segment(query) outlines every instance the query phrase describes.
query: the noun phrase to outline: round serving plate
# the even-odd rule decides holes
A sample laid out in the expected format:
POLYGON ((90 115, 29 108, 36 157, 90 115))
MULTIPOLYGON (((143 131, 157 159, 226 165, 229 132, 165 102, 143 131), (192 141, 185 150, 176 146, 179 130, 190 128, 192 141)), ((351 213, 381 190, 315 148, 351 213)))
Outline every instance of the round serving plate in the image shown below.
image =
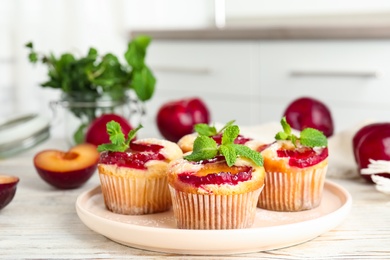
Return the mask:
POLYGON ((338 226, 346 217, 351 209, 352 199, 349 193, 342 187, 330 181, 326 181, 322 200, 320 206, 314 209, 300 212, 279 212, 257 209, 255 223, 251 228, 245 229, 221 230, 191 230, 177 229, 172 210, 162 213, 134 216, 115 214, 106 209, 100 187, 96 187, 81 194, 76 201, 76 209, 79 217, 85 225, 94 231, 112 240, 121 244, 142 249, 170 253, 204 255, 213 255, 245 253, 276 249, 295 245, 308 241, 338 226))

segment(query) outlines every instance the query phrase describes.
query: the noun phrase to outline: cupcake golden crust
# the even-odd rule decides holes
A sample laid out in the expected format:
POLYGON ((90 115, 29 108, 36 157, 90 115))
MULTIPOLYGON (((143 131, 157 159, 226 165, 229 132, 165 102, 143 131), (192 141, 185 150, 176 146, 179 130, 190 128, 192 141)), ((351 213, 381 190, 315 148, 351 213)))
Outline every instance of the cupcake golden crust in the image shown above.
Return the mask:
POLYGON ((206 133, 215 132, 212 127, 202 126, 204 135, 200 134, 194 141, 192 153, 186 153, 183 158, 171 162, 168 167, 168 179, 169 189, 171 193, 174 215, 178 228, 185 229, 235 229, 251 227, 255 219, 257 202, 264 185, 264 179, 265 173, 261 154, 244 145, 235 143, 239 135, 239 127, 231 124, 235 121, 230 121, 221 136, 210 135, 206 133))
POLYGON ((291 129, 283 117, 281 122, 283 127, 284 132, 279 132, 276 136, 277 141, 267 146, 262 152, 266 174, 265 183, 265 187, 259 197, 258 207, 265 209, 279 211, 290 211, 288 212, 307 210, 315 208, 320 205, 328 164, 328 150, 326 137, 320 132, 312 128, 304 129, 300 134, 300 138, 291 133, 291 129))
MULTIPOLYGON (((100 156, 100 160, 98 164, 99 177, 103 196, 106 207, 111 211, 118 214, 135 215, 148 214, 160 212, 168 210, 172 204, 167 182, 167 169, 169 162, 182 157, 182 150, 174 143, 169 141, 151 138, 147 139, 142 139, 131 142, 126 146, 124 151, 108 150, 103 150, 112 146, 103 146, 100 156)), ((122 149, 121 142, 115 145, 122 149)))
POLYGON ((246 159, 241 158, 236 161, 233 167, 229 167, 224 160, 210 163, 204 163, 190 162, 184 159, 175 160, 171 162, 168 168, 168 183, 176 189, 184 192, 198 194, 207 194, 224 195, 239 194, 252 191, 261 188, 264 184, 265 171, 263 167, 255 165, 246 159), (235 179, 239 180, 241 177, 244 181, 235 181, 235 179), (214 184, 212 178, 216 179, 214 184))
POLYGON ((226 162, 217 157, 217 161, 199 163, 189 162, 184 159, 175 160, 169 164, 168 177, 169 189, 171 193, 174 215, 178 229, 233 229, 248 228, 252 226, 255 218, 258 199, 264 185, 265 172, 263 167, 255 165, 245 159, 237 159, 236 163, 232 166, 227 166, 226 162))
POLYGON ((192 151, 193 147, 193 144, 195 140, 198 135, 197 133, 194 133, 183 136, 177 143, 178 145, 181 149, 183 153, 186 153, 192 151))
MULTIPOLYGON (((317 158, 315 159, 320 161, 309 166, 301 167, 294 166, 290 165, 289 161, 291 157, 282 157, 278 156, 278 150, 288 150, 292 151, 296 149, 298 150, 300 149, 295 147, 290 141, 279 141, 266 148, 262 153, 264 160, 264 168, 269 172, 282 172, 288 174, 292 174, 303 171, 301 169, 310 170, 315 170, 319 168, 323 168, 328 165, 327 152, 328 151, 324 151, 325 147, 320 147, 313 150, 312 156, 317 158)), ((306 158, 306 160, 310 160, 310 158, 306 158)), ((302 150, 306 148, 301 148, 302 150)), ((304 159, 302 157, 302 162, 304 159)))
POLYGON ((282 145, 278 142, 269 147, 263 151, 264 165, 266 172, 265 183, 265 187, 259 197, 258 207, 270 210, 292 212, 312 209, 318 207, 321 202, 326 173, 328 167, 327 152, 327 148, 318 149, 313 155, 319 162, 306 167, 302 167, 292 166, 289 162, 292 157, 279 157, 278 152, 282 145))

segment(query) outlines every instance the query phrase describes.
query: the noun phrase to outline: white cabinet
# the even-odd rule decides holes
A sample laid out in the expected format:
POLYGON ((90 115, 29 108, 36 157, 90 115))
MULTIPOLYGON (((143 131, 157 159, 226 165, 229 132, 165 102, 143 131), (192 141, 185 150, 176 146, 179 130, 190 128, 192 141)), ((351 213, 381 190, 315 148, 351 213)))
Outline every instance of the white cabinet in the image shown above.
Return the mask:
POLYGON ((366 120, 390 120, 390 104, 389 100, 390 88, 390 41, 384 41, 276 41, 260 42, 260 66, 259 70, 260 76, 259 86, 254 95, 261 95, 260 110, 260 117, 269 120, 279 118, 287 103, 300 96, 310 96, 321 100, 330 107, 335 121, 336 131, 366 120), (268 115, 271 110, 276 110, 276 115, 268 115))
POLYGON ((324 102, 331 110, 337 131, 347 128, 368 120, 390 120, 390 41, 384 40, 358 41, 354 40, 346 41, 335 40, 323 41, 267 41, 263 40, 253 41, 168 41, 156 40, 151 45, 148 54, 148 62, 155 73, 158 81, 154 98, 148 104, 148 115, 146 124, 153 129, 157 110, 164 102, 185 97, 198 96, 205 100, 211 111, 213 121, 224 122, 234 119, 241 125, 251 125, 280 120, 287 105, 296 98, 304 96, 314 97, 324 102))
POLYGON ((212 121, 225 122, 235 119, 237 123, 244 125, 251 124, 252 102, 253 83, 258 82, 257 75, 253 73, 253 64, 258 62, 258 42, 232 41, 153 41, 148 50, 147 61, 154 72, 157 79, 155 97, 147 104, 148 114, 145 125, 153 129, 157 110, 166 101, 187 97, 197 96, 202 98, 210 109, 212 121))

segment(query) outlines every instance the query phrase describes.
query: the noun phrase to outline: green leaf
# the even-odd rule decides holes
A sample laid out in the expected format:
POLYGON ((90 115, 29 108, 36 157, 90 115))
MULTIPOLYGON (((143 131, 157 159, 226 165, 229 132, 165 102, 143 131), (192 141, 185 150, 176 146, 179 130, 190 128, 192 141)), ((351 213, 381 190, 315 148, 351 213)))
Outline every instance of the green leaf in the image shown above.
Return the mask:
POLYGON ((313 147, 323 147, 327 146, 327 139, 323 133, 322 132, 312 128, 307 128, 303 130, 302 129, 300 136, 300 140, 301 144, 306 146, 313 147))
POLYGON ((33 43, 31 42, 29 42, 25 44, 25 47, 32 49, 33 49, 33 43))
POLYGON ((126 143, 129 147, 131 140, 132 140, 136 137, 136 133, 142 128, 144 127, 140 124, 138 127, 129 131, 128 136, 126 142, 126 143))
POLYGON ((321 132, 315 129, 311 128, 306 128, 301 131, 300 136, 300 137, 295 136, 297 135, 292 134, 292 130, 290 125, 287 122, 285 117, 283 117, 281 121, 281 124, 283 128, 283 132, 278 132, 275 137, 276 140, 291 140, 291 141, 296 147, 298 139, 302 145, 310 147, 323 146, 327 146, 327 139, 325 135, 321 132))
POLYGON ((33 52, 31 52, 28 56, 28 57, 30 61, 30 62, 35 63, 38 61, 38 57, 37 53, 33 52))
POLYGON ((118 146, 114 144, 110 143, 106 144, 102 144, 97 147, 97 151, 100 152, 107 151, 111 151, 113 152, 118 151, 118 146))
POLYGON ((289 137, 289 135, 284 132, 278 132, 275 137, 276 140, 287 140, 289 137))
POLYGON ((262 155, 258 152, 244 145, 234 144, 233 145, 233 146, 237 154, 238 155, 246 158, 252 160, 255 164, 259 166, 263 166, 263 159, 262 155))
MULTIPOLYGON (((145 63, 146 51, 152 40, 149 36, 144 35, 134 38, 129 42, 127 51, 124 54, 125 62, 122 64, 116 56, 110 53, 100 56, 96 48, 89 48, 88 53, 81 57, 77 57, 70 53, 63 53, 57 57, 53 53, 43 54, 34 51, 34 46, 32 42, 25 43, 25 47, 29 49, 28 59, 32 63, 36 63, 40 62, 46 66, 48 79, 41 83, 41 86, 59 89, 64 93, 69 96, 76 94, 80 97, 94 97, 87 100, 89 102, 96 102, 103 96, 110 96, 118 100, 126 96, 129 89, 133 90, 140 101, 145 101, 151 99, 155 91, 156 79, 150 69, 145 63)), ((92 109, 88 108, 72 108, 71 111, 74 115, 84 121, 94 119, 98 113, 96 108, 92 109)))
POLYGON ((235 139, 236 139, 239 134, 239 127, 236 125, 231 125, 227 127, 223 133, 222 138, 222 145, 233 144, 235 139))
POLYGON ((108 135, 111 142, 116 145, 122 145, 124 142, 125 144, 125 137, 121 129, 121 126, 116 122, 112 120, 113 121, 108 122, 106 126, 108 135))
POLYGON ((230 167, 233 166, 236 161, 237 157, 237 153, 235 147, 232 145, 234 144, 227 144, 225 145, 221 145, 220 148, 222 155, 224 156, 228 166, 230 167))
POLYGON ((135 129, 133 129, 129 132, 127 140, 125 137, 121 129, 121 128, 120 124, 112 120, 106 124, 107 133, 108 133, 111 143, 107 144, 103 144, 98 146, 98 150, 99 152, 106 151, 117 151, 122 152, 126 151, 129 147, 131 141, 135 136, 138 130, 142 128, 144 126, 140 125, 135 129))
POLYGON ((234 120, 227 122, 218 132, 215 126, 211 126, 207 124, 196 124, 194 128, 195 131, 200 135, 213 136, 223 132, 226 128, 232 125, 236 121, 234 120))
POLYGON ((291 126, 287 123, 286 118, 287 117, 283 117, 281 120, 281 124, 284 131, 287 135, 291 135, 291 126))
POLYGON ((137 69, 142 69, 145 65, 144 61, 146 54, 146 50, 151 41, 151 37, 142 35, 133 39, 128 45, 128 49, 125 54, 125 58, 128 63, 132 68, 137 69))
POLYGON ((210 126, 207 124, 199 123, 201 124, 196 124, 194 127, 195 130, 199 135, 212 136, 217 134, 217 130, 216 130, 215 126, 210 126))
POLYGON ((218 146, 216 142, 211 138, 206 136, 199 136, 195 139, 192 153, 190 155, 184 156, 184 158, 190 161, 198 161, 210 159, 214 158, 218 153, 218 146))
POLYGON ((76 144, 80 144, 84 142, 85 138, 85 132, 87 125, 88 124, 81 124, 76 131, 73 136, 73 138, 76 144))
POLYGON ((235 120, 230 120, 232 121, 227 122, 224 127, 221 128, 219 132, 218 130, 218 133, 222 133, 226 128, 234 124, 235 120))
POLYGON ((154 76, 151 71, 146 67, 144 67, 140 70, 135 70, 133 73, 133 80, 131 86, 131 88, 133 88, 137 95, 140 100, 143 101, 149 100, 152 96, 154 92, 155 88, 156 80, 154 76))

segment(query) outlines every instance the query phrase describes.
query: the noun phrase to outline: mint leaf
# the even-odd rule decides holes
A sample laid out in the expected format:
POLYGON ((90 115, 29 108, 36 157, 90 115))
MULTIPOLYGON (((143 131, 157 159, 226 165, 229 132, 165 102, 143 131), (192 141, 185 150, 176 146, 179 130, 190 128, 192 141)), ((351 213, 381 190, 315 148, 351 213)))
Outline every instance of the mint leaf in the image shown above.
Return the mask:
MULTIPOLYGON (((251 160, 257 165, 262 166, 263 164, 263 159, 260 153, 255 151, 244 145, 234 144, 234 141, 239 134, 239 127, 231 124, 235 121, 230 121, 227 125, 222 135, 222 144, 218 147, 217 143, 210 137, 203 135, 198 136, 194 142, 193 152, 189 155, 183 157, 190 161, 198 161, 210 159, 214 158, 216 155, 220 154, 224 156, 227 164, 230 167, 234 165, 236 161, 238 156, 241 156, 251 160)), ((210 130, 209 126, 204 124, 197 124, 200 130, 206 132, 210 130)))
POLYGON ((301 144, 306 146, 313 147, 320 147, 327 146, 327 139, 323 133, 322 132, 312 128, 307 128, 303 130, 302 131, 300 135, 300 140, 301 144))
POLYGON ((210 136, 209 137, 222 133, 226 128, 227 128, 232 125, 235 121, 236 120, 232 120, 227 123, 226 123, 218 132, 215 126, 210 126, 207 124, 197 124, 194 126, 194 130, 200 135, 210 136))
POLYGON ((152 97, 155 90, 156 80, 151 70, 145 65, 140 69, 134 69, 132 73, 133 77, 133 79, 130 86, 135 92, 140 100, 143 101, 149 100, 152 97))
POLYGON ((298 137, 292 133, 291 127, 287 122, 285 117, 283 117, 281 121, 281 124, 283 128, 283 131, 279 132, 275 135, 275 139, 278 140, 289 140, 296 146, 297 141, 299 140, 302 145, 310 147, 316 147, 327 146, 327 138, 322 132, 312 128, 306 128, 301 131, 300 136, 301 137, 298 137))
POLYGON ((215 126, 209 126, 208 124, 204 124, 200 123, 202 124, 196 124, 194 128, 194 129, 199 135, 212 136, 217 134, 217 130, 216 130, 215 126))
POLYGON ((102 144, 97 147, 97 151, 99 152, 108 151, 114 151, 112 152, 118 151, 118 145, 112 144, 113 143, 109 143, 105 144, 102 144))
POLYGON ((255 164, 259 166, 263 166, 263 159, 262 155, 258 152, 244 145, 234 144, 233 145, 235 150, 237 154, 238 155, 246 158, 252 160, 255 164))
POLYGON ((239 127, 236 125, 231 125, 227 127, 223 133, 222 140, 222 145, 231 144, 233 144, 235 139, 236 139, 239 134, 239 127))
POLYGON ((276 140, 286 140, 290 137, 289 136, 287 133, 283 132, 278 132, 275 137, 276 140))
POLYGON ((142 128, 144 127, 140 124, 138 127, 129 131, 128 136, 126 142, 127 146, 129 146, 132 139, 134 139, 136 136, 137 131, 142 128))
POLYGON ((140 125, 135 129, 133 129, 129 132, 127 140, 125 137, 122 131, 120 124, 112 120, 106 124, 107 133, 108 133, 111 143, 106 144, 102 144, 97 147, 98 152, 109 151, 114 151, 123 152, 127 150, 130 146, 131 139, 132 140, 135 136, 137 131, 143 127, 144 126, 140 125))
POLYGON ((216 142, 211 138, 206 136, 199 136, 195 139, 192 153, 190 155, 184 156, 184 158, 190 161, 198 161, 210 159, 214 158, 218 153, 218 146, 216 142))
POLYGON ((120 145, 124 143, 125 141, 125 137, 121 129, 121 127, 118 122, 113 121, 109 121, 106 126, 108 135, 111 142, 116 145, 120 145))
POLYGON ((225 129, 234 124, 235 120, 230 120, 232 121, 227 122, 223 128, 219 131, 218 132, 218 133, 222 133, 225 129))
POLYGON ((224 156, 228 166, 230 167, 233 166, 236 161, 237 157, 237 153, 235 147, 234 148, 233 144, 228 144, 226 145, 222 145, 220 146, 220 150, 223 156, 224 156))
POLYGON ((287 117, 283 117, 281 121, 281 124, 284 131, 287 135, 291 135, 291 126, 287 123, 286 118, 287 117))
POLYGON ((25 47, 32 49, 33 49, 33 43, 31 42, 29 42, 25 44, 25 47))

